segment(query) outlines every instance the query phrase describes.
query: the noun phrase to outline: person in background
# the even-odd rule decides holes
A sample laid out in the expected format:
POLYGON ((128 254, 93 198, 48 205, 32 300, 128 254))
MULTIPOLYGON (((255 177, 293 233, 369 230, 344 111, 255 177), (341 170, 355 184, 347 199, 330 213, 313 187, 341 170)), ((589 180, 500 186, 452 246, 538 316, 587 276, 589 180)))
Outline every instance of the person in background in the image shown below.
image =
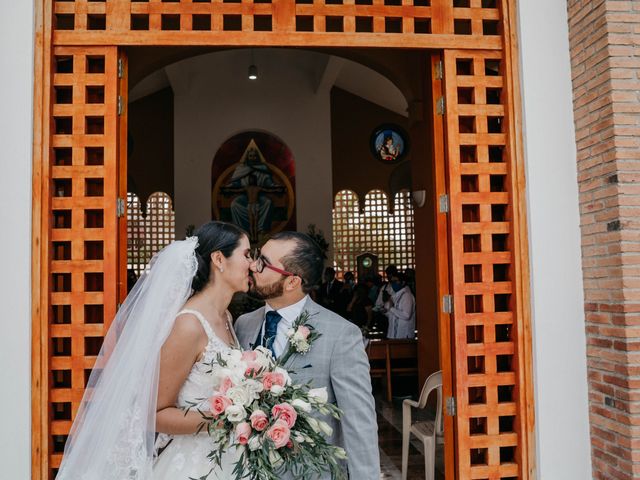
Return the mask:
POLYGON ((367 291, 367 295, 371 302, 372 307, 374 305, 377 298, 378 292, 378 288, 375 284, 375 279, 373 274, 369 274, 364 277, 363 282, 364 286, 365 286, 367 291))
POLYGON ((347 308, 352 299, 353 295, 353 291, 355 286, 355 276, 353 272, 349 271, 344 273, 342 287, 338 294, 338 296, 335 303, 335 307, 334 311, 346 319, 348 317, 347 312, 347 308))
POLYGON ((411 290, 415 298, 416 294, 416 282, 415 273, 416 275, 415 269, 411 268, 407 268, 403 271, 406 277, 406 283, 407 285, 411 290))
POLYGON ((365 284, 360 283, 355 286, 352 297, 346 308, 347 317, 346 318, 356 325, 361 328, 370 326, 372 322, 372 311, 373 303, 368 295, 368 290, 365 284))
POLYGON ((377 298, 375 302, 375 307, 379 310, 385 309, 387 303, 393 294, 394 292, 391 286, 391 278, 398 275, 398 270, 396 265, 391 264, 386 267, 385 272, 387 280, 381 287, 378 294, 377 298))
POLYGON ((406 276, 402 273, 395 273, 391 278, 389 282, 394 292, 387 303, 385 308, 385 312, 388 319, 387 339, 411 339, 415 338, 415 298, 409 287, 406 283, 406 276))
POLYGON ((323 274, 323 281, 318 292, 318 303, 328 309, 337 312, 339 297, 343 287, 343 283, 335 278, 336 273, 334 268, 330 267, 326 267, 323 274))

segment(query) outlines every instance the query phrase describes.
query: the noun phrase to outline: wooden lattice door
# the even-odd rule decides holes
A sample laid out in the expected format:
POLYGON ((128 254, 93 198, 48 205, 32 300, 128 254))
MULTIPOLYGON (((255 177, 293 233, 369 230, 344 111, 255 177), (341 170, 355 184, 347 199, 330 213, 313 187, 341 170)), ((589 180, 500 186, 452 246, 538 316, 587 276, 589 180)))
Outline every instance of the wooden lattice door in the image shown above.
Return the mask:
POLYGON ((123 226, 123 203, 119 199, 120 158, 124 163, 125 153, 121 151, 120 118, 123 102, 119 94, 124 65, 116 47, 55 47, 52 53, 51 76, 51 111, 49 165, 50 182, 44 182, 43 204, 49 206, 48 214, 44 213, 44 222, 48 222, 48 238, 43 239, 44 258, 50 257, 49 272, 43 271, 42 278, 48 285, 49 324, 44 328, 48 328, 49 345, 41 345, 43 383, 48 389, 47 405, 42 407, 49 430, 40 432, 40 446, 48 472, 42 472, 44 478, 56 473, 68 433, 83 396, 87 380, 101 346, 103 335, 116 311, 122 274, 118 259, 118 238, 123 226))
POLYGON ((525 328, 520 267, 523 261, 520 241, 522 217, 516 207, 520 193, 517 182, 514 139, 514 113, 507 61, 501 52, 446 50, 444 54, 444 100, 447 154, 447 169, 450 200, 450 260, 453 323, 452 330, 454 361, 454 398, 448 408, 455 409, 456 443, 456 468, 459 479, 504 479, 529 478, 533 468, 528 459, 528 445, 532 419, 524 379, 530 366, 525 363, 525 328))

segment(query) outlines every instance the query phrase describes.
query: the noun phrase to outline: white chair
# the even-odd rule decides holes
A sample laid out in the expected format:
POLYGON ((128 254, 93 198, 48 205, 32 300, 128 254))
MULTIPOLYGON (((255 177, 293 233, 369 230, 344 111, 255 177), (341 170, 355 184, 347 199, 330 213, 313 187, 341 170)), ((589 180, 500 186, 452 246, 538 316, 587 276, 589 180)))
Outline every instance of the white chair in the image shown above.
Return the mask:
POLYGON ((410 434, 413 434, 423 442, 425 459, 425 476, 426 480, 434 480, 435 472, 435 456, 436 442, 442 443, 443 439, 442 396, 442 371, 437 371, 428 377, 422 389, 418 402, 408 399, 403 400, 402 463, 402 479, 407 480, 409 445, 410 434), (437 404, 435 420, 420 421, 412 424, 411 413, 411 408, 425 408, 429 396, 434 389, 437 393, 437 404))

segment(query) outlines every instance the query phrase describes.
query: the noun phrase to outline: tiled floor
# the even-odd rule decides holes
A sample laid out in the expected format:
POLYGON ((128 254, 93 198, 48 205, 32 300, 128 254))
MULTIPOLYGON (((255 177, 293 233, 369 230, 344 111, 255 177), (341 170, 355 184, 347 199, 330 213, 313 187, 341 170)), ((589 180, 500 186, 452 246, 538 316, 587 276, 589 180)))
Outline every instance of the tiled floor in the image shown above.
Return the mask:
MULTIPOLYGON (((379 443, 381 467, 381 479, 388 480, 401 480, 402 454, 402 410, 401 401, 395 401, 391 404, 379 398, 376 398, 376 405, 379 434, 379 443)), ((425 470, 424 457, 422 451, 422 444, 413 437, 410 446, 407 479, 425 479, 425 470)), ((443 453, 441 445, 436 450, 436 471, 435 480, 444 480, 442 458, 443 453)))

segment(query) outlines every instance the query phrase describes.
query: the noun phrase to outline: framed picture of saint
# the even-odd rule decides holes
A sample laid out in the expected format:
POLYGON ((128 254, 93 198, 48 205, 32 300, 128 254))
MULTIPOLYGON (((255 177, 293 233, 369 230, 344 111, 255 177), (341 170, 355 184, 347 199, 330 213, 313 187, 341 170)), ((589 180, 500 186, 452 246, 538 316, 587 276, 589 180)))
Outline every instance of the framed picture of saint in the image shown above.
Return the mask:
POLYGON ((212 219, 231 222, 246 230, 253 245, 259 243, 267 236, 282 230, 295 230, 295 162, 290 149, 278 138, 265 132, 249 131, 235 135, 223 143, 216 153, 212 165, 212 219))
POLYGON ((372 132, 370 140, 370 148, 374 156, 379 160, 384 163, 390 164, 397 163, 404 159, 409 149, 409 143, 407 133, 400 127, 393 124, 385 124, 379 126, 372 132))

